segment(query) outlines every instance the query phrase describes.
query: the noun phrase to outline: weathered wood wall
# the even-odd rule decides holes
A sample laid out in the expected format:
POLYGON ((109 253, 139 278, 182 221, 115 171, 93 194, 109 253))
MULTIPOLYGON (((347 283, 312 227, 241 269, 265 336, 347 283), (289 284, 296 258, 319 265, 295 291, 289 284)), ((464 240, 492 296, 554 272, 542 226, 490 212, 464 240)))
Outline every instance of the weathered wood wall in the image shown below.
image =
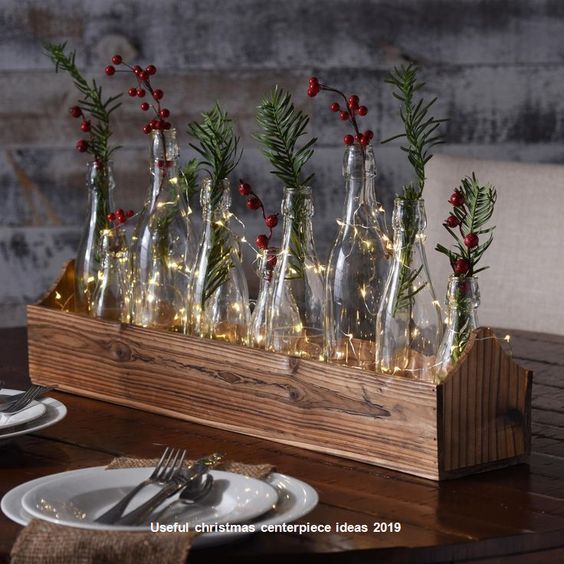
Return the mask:
MULTIPOLYGON (((382 78, 391 66, 410 59, 421 63, 430 93, 441 96, 436 111, 451 118, 446 130, 447 142, 440 150, 451 154, 477 157, 549 162, 564 162, 564 3, 559 0, 288 0, 268 3, 262 0, 202 1, 99 0, 88 3, 75 0, 2 0, 0 65, 3 87, 0 169, 0 325, 22 323, 24 302, 33 301, 52 281, 65 257, 73 256, 85 207, 83 180, 85 159, 73 150, 78 126, 66 113, 77 97, 67 77, 54 74, 51 63, 42 53, 41 42, 67 40, 78 51, 80 64, 112 93, 128 88, 127 78, 103 78, 103 68, 115 51, 155 65, 183 145, 183 156, 188 156, 185 125, 218 98, 236 119, 247 151, 236 175, 247 178, 264 193, 271 209, 279 207, 280 191, 252 138, 256 102, 277 82, 295 92, 298 103, 312 115, 312 132, 320 138, 313 164, 315 171, 316 228, 320 254, 324 259, 335 232, 335 217, 340 214, 344 194, 340 174, 343 126, 327 108, 332 99, 324 95, 312 101, 304 94, 311 73, 358 93, 371 109, 365 123, 381 138, 399 131, 396 107, 382 78)), ((147 140, 140 130, 144 119, 133 100, 126 98, 115 123, 116 140, 125 146, 115 157, 119 205, 139 209, 147 185, 146 170, 147 140)), ((387 203, 410 174, 398 145, 377 148, 381 197, 387 203)), ((252 236, 261 229, 235 198, 235 210, 246 221, 252 236)))

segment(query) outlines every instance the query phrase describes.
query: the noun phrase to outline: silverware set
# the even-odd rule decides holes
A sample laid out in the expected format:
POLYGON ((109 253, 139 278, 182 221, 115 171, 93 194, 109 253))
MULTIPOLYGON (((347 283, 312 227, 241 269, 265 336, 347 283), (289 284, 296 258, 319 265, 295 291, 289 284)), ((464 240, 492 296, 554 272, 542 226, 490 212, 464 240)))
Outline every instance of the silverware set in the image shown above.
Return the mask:
POLYGON ((56 388, 52 386, 32 385, 24 392, 0 399, 0 414, 12 415, 25 409, 35 400, 52 390, 56 388))
MULTIPOLYGON (((186 455, 186 450, 166 448, 151 475, 135 487, 106 512, 97 518, 95 522, 103 524, 113 524, 121 526, 132 526, 145 524, 156 509, 169 498, 179 493, 179 499, 172 503, 194 503, 207 495, 213 487, 213 478, 208 470, 219 464, 223 459, 223 455, 216 453, 198 460, 186 468, 184 462, 186 455), (126 509, 139 492, 147 486, 156 486, 160 488, 157 492, 139 506, 124 515, 126 509)), ((169 508, 170 504, 162 510, 164 511, 169 508)))

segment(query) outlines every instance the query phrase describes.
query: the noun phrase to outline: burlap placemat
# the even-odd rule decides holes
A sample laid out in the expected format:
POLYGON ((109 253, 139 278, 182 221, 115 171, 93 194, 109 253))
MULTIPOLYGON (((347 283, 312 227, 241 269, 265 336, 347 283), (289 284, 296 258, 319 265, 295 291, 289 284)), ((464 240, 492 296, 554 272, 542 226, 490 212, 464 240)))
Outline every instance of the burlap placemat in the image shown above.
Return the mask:
MULTIPOLYGON (((34 519, 19 535, 11 551, 11 564, 182 564, 186 561, 193 539, 198 533, 170 533, 99 531, 81 529, 54 524, 46 521, 34 519)), ((274 466, 266 464, 253 465, 227 461, 217 468, 259 479, 264 478, 274 470, 274 466)), ((159 459, 145 459, 122 457, 114 459, 106 469, 133 468, 155 466, 159 459)), ((193 461, 185 461, 188 466, 193 461)))

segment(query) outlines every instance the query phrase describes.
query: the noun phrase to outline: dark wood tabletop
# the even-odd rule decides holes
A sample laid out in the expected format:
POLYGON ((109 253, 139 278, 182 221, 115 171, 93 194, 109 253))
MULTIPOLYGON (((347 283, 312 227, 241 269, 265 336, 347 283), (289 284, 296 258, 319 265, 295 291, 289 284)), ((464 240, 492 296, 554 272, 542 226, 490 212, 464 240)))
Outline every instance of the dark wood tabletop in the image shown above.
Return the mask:
MULTIPOLYGON (((564 337, 518 332, 512 332, 513 355, 519 363, 534 371, 532 433, 532 453, 529 464, 439 483, 365 464, 299 449, 200 425, 63 393, 54 393, 68 408, 67 419, 48 429, 16 438, 0 447, 0 496, 20 483, 48 474, 107 463, 116 456, 156 457, 165 445, 185 447, 192 456, 223 450, 231 458, 250 463, 271 462, 282 472, 306 481, 316 488, 321 502, 302 522, 331 524, 368 525, 368 533, 273 534, 259 533, 237 543, 211 549, 193 550, 189 562, 272 563, 295 561, 363 563, 368 562, 507 562, 514 563, 564 562, 564 337), (374 533, 374 523, 400 522, 401 532, 374 533)), ((2 386, 20 388, 28 382, 26 336, 25 328, 0 329, 0 379, 2 386)), ((8 561, 8 555, 21 527, 0 514, 0 561, 8 561)))

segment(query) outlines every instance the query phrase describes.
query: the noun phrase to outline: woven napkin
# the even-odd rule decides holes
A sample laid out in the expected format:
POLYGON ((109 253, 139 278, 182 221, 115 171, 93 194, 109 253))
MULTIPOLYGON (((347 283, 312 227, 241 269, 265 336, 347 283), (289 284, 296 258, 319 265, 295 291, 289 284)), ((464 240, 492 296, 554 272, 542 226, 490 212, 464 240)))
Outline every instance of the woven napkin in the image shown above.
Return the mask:
MULTIPOLYGON (((11 564, 177 564, 185 563, 194 537, 199 533, 167 533, 108 531, 86 530, 54 524, 46 521, 34 519, 19 535, 11 551, 11 564)), ((259 479, 263 479, 274 470, 274 466, 266 464, 253 465, 227 461, 217 468, 259 479)), ((145 459, 122 457, 114 459, 106 469, 151 467, 157 465, 158 459, 145 459)), ((194 461, 185 461, 187 467, 194 461)))

